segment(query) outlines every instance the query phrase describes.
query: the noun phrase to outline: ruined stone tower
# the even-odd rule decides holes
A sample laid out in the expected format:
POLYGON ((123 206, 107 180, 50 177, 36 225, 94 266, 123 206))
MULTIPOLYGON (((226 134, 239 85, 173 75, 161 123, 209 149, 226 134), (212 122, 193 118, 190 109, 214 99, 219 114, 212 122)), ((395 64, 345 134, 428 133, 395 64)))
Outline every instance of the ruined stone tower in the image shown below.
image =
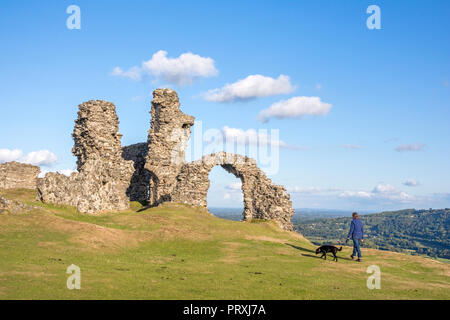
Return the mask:
POLYGON ((176 182, 176 178, 185 162, 185 149, 190 136, 191 131, 190 127, 194 124, 194 117, 184 114, 180 109, 180 105, 178 95, 174 90, 168 89, 158 89, 153 92, 153 98, 151 110, 151 126, 148 137, 148 153, 146 160, 145 169, 149 171, 151 177, 150 184, 150 204, 157 204, 171 200, 171 194, 176 182))
POLYGON ((78 172, 74 173, 69 177, 58 173, 49 173, 42 179, 38 180, 38 198, 45 202, 73 205, 81 212, 92 213, 108 210, 123 210, 129 208, 129 198, 126 193, 134 171, 133 162, 124 160, 122 156, 122 150, 120 140, 122 135, 118 131, 119 122, 114 104, 106 101, 98 100, 92 100, 79 105, 78 117, 75 122, 73 137, 75 142, 72 152, 77 158, 78 172))

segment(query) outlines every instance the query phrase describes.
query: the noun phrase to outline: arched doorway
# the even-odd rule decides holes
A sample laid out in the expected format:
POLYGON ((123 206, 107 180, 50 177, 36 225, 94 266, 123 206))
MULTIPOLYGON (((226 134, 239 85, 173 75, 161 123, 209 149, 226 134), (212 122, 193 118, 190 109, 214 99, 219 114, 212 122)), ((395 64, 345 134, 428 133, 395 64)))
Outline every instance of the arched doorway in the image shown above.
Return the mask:
POLYGON ((196 206, 208 207, 207 201, 208 191, 210 185, 209 174, 212 169, 218 165, 242 181, 242 191, 244 195, 244 206, 243 219, 247 221, 255 219, 275 220, 281 228, 288 230, 292 230, 292 224, 291 219, 294 212, 290 198, 284 187, 275 184, 256 166, 256 161, 247 157, 240 155, 221 152, 204 156, 203 158, 183 165, 180 172, 176 177, 177 183, 171 194, 171 201, 196 206))
POLYGON ((207 206, 209 211, 216 216, 220 218, 236 221, 241 221, 243 218, 244 205, 243 200, 242 183, 241 179, 228 172, 222 166, 218 165, 213 167, 209 173, 209 180, 210 184, 207 197, 207 206))

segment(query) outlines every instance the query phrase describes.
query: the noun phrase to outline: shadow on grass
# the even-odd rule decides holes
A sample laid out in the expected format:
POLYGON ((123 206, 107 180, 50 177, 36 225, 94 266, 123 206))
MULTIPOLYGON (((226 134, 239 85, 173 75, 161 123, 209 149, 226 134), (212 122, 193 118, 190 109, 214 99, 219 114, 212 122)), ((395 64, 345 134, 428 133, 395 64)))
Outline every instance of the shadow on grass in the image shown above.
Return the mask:
POLYGON ((290 244, 291 243, 284 243, 287 245, 295 249, 302 251, 313 253, 315 253, 315 250, 305 248, 290 244))
POLYGON ((157 207, 159 205, 153 204, 155 205, 151 205, 147 202, 149 201, 139 201, 139 202, 142 206, 141 208, 136 211, 139 212, 137 213, 142 212, 148 209, 157 207))
POLYGON ((138 212, 139 213, 151 208, 151 206, 144 206, 136 211, 138 212))
MULTIPOLYGON (((293 248, 298 250, 315 254, 315 250, 305 248, 287 243, 284 243, 287 245, 293 248)), ((307 257, 313 258, 322 259, 320 255, 304 254, 303 253, 300 255, 307 257)), ((353 261, 352 259, 344 257, 337 255, 338 257, 338 259, 348 260, 349 261, 353 261)), ((329 255, 328 257, 330 257, 329 255)), ((331 258, 332 260, 332 257, 331 258)))

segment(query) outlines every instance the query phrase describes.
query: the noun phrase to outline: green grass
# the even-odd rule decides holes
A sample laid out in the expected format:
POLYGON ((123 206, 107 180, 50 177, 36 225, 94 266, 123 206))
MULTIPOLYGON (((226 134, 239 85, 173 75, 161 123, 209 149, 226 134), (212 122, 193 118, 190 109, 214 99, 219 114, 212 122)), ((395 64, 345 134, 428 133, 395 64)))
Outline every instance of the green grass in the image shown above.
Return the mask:
POLYGON ((72 207, 42 204, 34 201, 33 193, 23 190, 3 191, 7 197, 25 202, 36 207, 30 211, 16 213, 0 212, 0 299, 450 299, 450 265, 426 258, 363 248, 364 262, 357 263, 349 259, 350 247, 345 247, 338 255, 342 258, 336 263, 329 259, 325 261, 316 257, 313 245, 298 234, 282 231, 271 221, 260 221, 253 223, 237 222, 220 219, 210 214, 206 210, 182 205, 168 204, 156 208, 146 209, 134 202, 128 211, 95 215, 80 214, 72 207), (71 263, 81 267, 81 290, 68 290, 66 269, 71 263), (370 290, 366 287, 367 267, 375 264, 381 268, 381 290, 370 290))

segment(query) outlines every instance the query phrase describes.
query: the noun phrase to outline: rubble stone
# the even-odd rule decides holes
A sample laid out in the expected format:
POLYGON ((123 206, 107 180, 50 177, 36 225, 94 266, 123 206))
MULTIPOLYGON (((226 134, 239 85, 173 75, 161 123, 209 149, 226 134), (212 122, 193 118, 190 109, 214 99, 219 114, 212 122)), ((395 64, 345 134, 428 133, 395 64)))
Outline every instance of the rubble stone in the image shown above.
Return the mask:
POLYGON ((11 205, 12 201, 9 200, 0 195, 0 210, 5 210, 11 205))
POLYGON ((10 189, 17 188, 34 189, 36 188, 38 176, 40 172, 40 168, 29 164, 24 164, 16 162, 7 162, 0 165, 0 189, 10 189))
POLYGON ((37 207, 35 207, 29 206, 24 203, 14 200, 10 200, 0 195, 0 213, 2 213, 6 211, 13 213, 20 212, 29 211, 35 208, 37 207))
POLYGON ((42 179, 38 180, 38 198, 44 202, 59 204, 75 205, 80 212, 91 213, 113 210, 123 210, 129 208, 129 198, 126 193, 134 171, 133 162, 124 160, 122 156, 122 150, 120 140, 122 136, 118 131, 119 123, 114 104, 103 100, 92 100, 79 105, 78 115, 73 134, 75 144, 71 152, 77 157, 78 172, 72 173, 70 177, 57 173, 49 173, 42 179))

